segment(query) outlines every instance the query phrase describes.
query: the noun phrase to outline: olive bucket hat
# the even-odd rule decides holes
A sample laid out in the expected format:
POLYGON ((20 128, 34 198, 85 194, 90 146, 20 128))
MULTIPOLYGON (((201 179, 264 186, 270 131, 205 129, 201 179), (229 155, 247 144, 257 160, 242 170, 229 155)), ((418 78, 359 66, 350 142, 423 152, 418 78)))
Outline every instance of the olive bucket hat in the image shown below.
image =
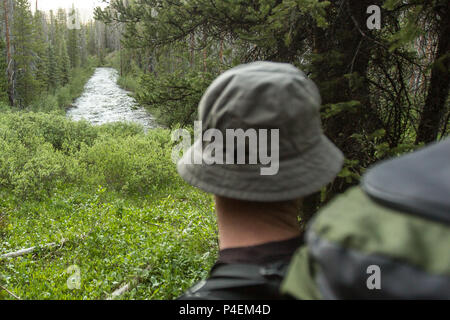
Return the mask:
MULTIPOLYGON (((199 104, 199 117, 202 124, 202 138, 198 139, 178 163, 178 172, 186 182, 207 192, 233 199, 264 202, 273 202, 297 199, 314 193, 333 180, 342 168, 343 156, 340 150, 323 134, 320 117, 321 98, 316 85, 299 70, 290 64, 267 62, 256 62, 233 68, 219 76, 207 90, 199 104), (211 156, 204 152, 215 140, 203 138, 210 128, 225 134, 230 130, 238 130, 246 132, 250 130, 263 130, 279 133, 277 139, 272 139, 266 146, 258 145, 258 148, 266 148, 267 154, 279 156, 274 160, 278 168, 275 175, 261 175, 262 168, 267 168, 268 164, 245 164, 211 163, 211 156), (200 161, 190 161, 200 155, 200 161)), ((259 150, 248 150, 257 154, 259 150)), ((224 153, 230 152, 224 147, 224 153)))

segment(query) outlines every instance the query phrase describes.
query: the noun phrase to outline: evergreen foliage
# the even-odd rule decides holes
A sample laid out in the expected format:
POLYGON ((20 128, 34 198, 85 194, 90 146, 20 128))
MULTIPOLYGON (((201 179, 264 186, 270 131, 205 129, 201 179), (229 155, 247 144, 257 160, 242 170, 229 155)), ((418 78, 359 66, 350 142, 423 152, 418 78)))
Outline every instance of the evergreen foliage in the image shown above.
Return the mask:
MULTIPOLYGON (((28 0, 10 0, 3 3, 9 13, 9 28, 11 43, 11 60, 9 68, 10 77, 8 77, 7 51, 5 38, 0 40, 0 49, 5 59, 0 61, 0 69, 4 77, 0 79, 1 96, 0 100, 7 104, 12 104, 19 109, 32 109, 43 100, 49 99, 58 89, 68 85, 75 70, 82 67, 90 66, 90 56, 96 54, 99 47, 103 45, 101 41, 97 41, 98 36, 93 29, 97 26, 91 23, 74 28, 68 24, 68 15, 65 9, 58 9, 55 15, 54 11, 46 12, 38 10, 33 13, 28 0)), ((70 12, 71 19, 77 17, 78 13, 74 8, 70 12)))
POLYGON ((33 21, 30 6, 27 0, 16 0, 15 4, 12 34, 13 34, 12 41, 14 48, 14 59, 17 83, 17 99, 19 108, 24 108, 32 103, 32 101, 38 88, 38 84, 34 74, 35 74, 37 59, 35 50, 36 46, 35 38, 33 36, 33 21))

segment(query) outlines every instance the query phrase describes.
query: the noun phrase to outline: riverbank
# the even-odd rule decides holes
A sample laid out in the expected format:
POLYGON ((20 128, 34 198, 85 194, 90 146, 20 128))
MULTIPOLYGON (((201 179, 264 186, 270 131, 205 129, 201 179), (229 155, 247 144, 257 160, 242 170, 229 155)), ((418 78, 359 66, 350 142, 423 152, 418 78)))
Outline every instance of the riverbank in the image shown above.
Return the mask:
MULTIPOLYGON (((126 68, 122 68, 123 72, 122 76, 118 80, 118 84, 122 87, 132 92, 138 103, 154 116, 158 124, 162 125, 169 128, 176 128, 181 127, 192 128, 194 123, 198 117, 198 104, 206 90, 218 74, 217 71, 205 72, 197 70, 185 69, 174 70, 168 73, 164 71, 159 72, 158 68, 150 72, 142 72, 143 69, 131 61, 126 68)), ((107 65, 117 70, 121 70, 120 57, 119 52, 113 52, 106 57, 107 65)))
POLYGON ((86 66, 78 68, 72 70, 71 76, 68 84, 55 90, 54 93, 48 93, 42 96, 28 109, 32 111, 49 113, 50 112, 57 112, 63 115, 69 109, 70 109, 74 101, 83 93, 85 85, 92 76, 98 64, 97 59, 90 57, 86 66))
POLYGON ((158 127, 162 127, 166 128, 171 127, 169 122, 166 121, 165 117, 161 116, 160 110, 149 105, 142 105, 139 100, 139 93, 143 93, 143 89, 141 85, 142 78, 145 74, 135 65, 131 65, 131 71, 120 73, 121 68, 120 65, 120 56, 118 52, 112 52, 105 58, 105 62, 104 67, 109 67, 114 69, 118 71, 119 76, 117 79, 117 84, 123 89, 129 92, 129 95, 136 99, 139 104, 149 113, 153 116, 156 123, 158 127))
POLYGON ((136 92, 140 91, 140 85, 139 80, 143 72, 137 67, 133 67, 133 70, 125 74, 120 74, 120 56, 118 52, 111 52, 105 59, 105 63, 104 67, 108 67, 113 68, 118 72, 119 76, 117 80, 117 84, 122 88, 130 92, 134 96, 136 92))
POLYGON ((118 74, 115 69, 107 67, 98 67, 87 83, 83 93, 75 102, 72 109, 66 115, 75 120, 85 119, 91 123, 97 125, 114 122, 133 122, 141 125, 147 130, 158 127, 153 117, 143 108, 139 107, 135 99, 129 95, 129 92, 119 87, 117 83, 118 74))

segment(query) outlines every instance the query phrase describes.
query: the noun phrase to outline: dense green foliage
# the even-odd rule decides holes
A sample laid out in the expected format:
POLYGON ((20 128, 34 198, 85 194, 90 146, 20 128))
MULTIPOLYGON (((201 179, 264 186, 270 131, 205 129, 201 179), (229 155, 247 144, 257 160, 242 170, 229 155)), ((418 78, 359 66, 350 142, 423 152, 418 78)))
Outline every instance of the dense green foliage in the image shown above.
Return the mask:
MULTIPOLYGON (((78 22, 79 13, 73 8, 68 14, 65 9, 47 12, 36 10, 32 13, 30 1, 26 0, 9 0, 2 2, 1 11, 2 24, 0 24, 0 28, 4 37, 0 43, 0 49, 5 60, 0 61, 0 73, 6 77, 0 79, 0 88, 5 96, 0 96, 1 101, 22 109, 31 108, 43 101, 52 100, 51 96, 68 96, 68 92, 55 92, 69 84, 72 76, 77 76, 80 72, 79 68, 85 69, 93 64, 92 56, 100 57, 106 46, 106 39, 100 40, 96 38, 103 34, 98 30, 98 23, 90 23, 84 24, 78 22), (71 26, 69 18, 75 21, 75 28, 71 26)), ((68 100, 64 98, 58 102, 61 107, 67 107, 68 100)), ((47 110, 52 108, 54 104, 51 103, 47 110)), ((76 96, 71 92, 72 97, 76 96)))
POLYGON ((39 112, 58 112, 62 114, 65 113, 66 109, 70 107, 75 99, 80 96, 84 89, 84 86, 87 81, 92 75, 97 64, 96 59, 89 59, 84 68, 78 68, 71 70, 71 76, 66 85, 56 88, 53 92, 41 97, 41 99, 33 102, 31 106, 28 109, 39 112))
POLYGON ((185 185, 178 176, 170 158, 172 147, 169 130, 158 129, 144 135, 141 127, 117 123, 96 128, 85 122, 73 122, 55 114, 5 112, 0 114, 0 193, 0 211, 2 215, 0 252, 4 253, 54 242, 68 241, 55 250, 42 249, 30 255, 12 259, 0 260, 0 283, 11 289, 23 299, 103 299, 123 284, 139 276, 141 282, 122 298, 147 299, 170 299, 178 296, 195 281, 205 276, 215 258, 216 246, 216 230, 211 197, 185 185), (65 270, 73 264, 81 268, 81 290, 69 290, 66 283, 70 275, 65 270))

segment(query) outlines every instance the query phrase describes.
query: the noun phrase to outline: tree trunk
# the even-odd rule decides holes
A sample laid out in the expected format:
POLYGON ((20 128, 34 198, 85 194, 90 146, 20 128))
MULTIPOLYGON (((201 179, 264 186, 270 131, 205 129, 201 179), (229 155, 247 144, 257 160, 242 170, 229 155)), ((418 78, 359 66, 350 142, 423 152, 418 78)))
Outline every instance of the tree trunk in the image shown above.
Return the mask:
POLYGON ((223 37, 221 37, 220 42, 219 56, 220 68, 221 73, 222 71, 222 66, 224 62, 223 58, 224 52, 224 42, 223 37))
POLYGON ((203 47, 204 45, 203 54, 203 72, 207 73, 207 61, 208 51, 208 47, 207 42, 208 44, 207 34, 204 30, 203 33, 203 47))
POLYGON ((3 0, 4 9, 5 23, 6 46, 7 56, 7 63, 8 85, 8 94, 10 102, 10 103, 13 107, 15 105, 14 92, 14 85, 12 69, 12 64, 11 47, 10 40, 9 19, 8 0, 3 0))
MULTIPOLYGON (((374 47, 369 37, 371 31, 366 29, 366 21, 368 16, 365 11, 370 4, 380 4, 373 0, 343 0, 333 2, 327 9, 328 15, 327 21, 334 21, 327 29, 315 28, 313 37, 315 58, 312 64, 312 78, 319 87, 324 105, 330 105, 355 101, 360 103, 353 112, 345 111, 323 120, 324 130, 326 134, 344 154, 347 159, 354 160, 359 160, 359 167, 366 167, 370 165, 371 158, 367 156, 368 150, 357 141, 351 138, 354 133, 364 134, 373 132, 384 127, 370 101, 368 86, 366 82, 370 58, 374 47), (345 75, 351 75, 359 85, 354 85, 345 75), (342 11, 339 16, 335 18, 335 11, 342 11)), ((335 195, 343 192, 358 181, 347 182, 344 178, 337 178, 328 188, 325 203, 335 195)), ((316 197, 316 202, 321 200, 316 197)))
POLYGON ((192 70, 194 66, 195 53, 194 52, 195 40, 195 36, 193 32, 192 32, 190 36, 190 66, 192 70))
POLYGON ((439 15, 440 17, 437 54, 432 69, 430 85, 424 107, 422 112, 416 140, 416 145, 422 142, 429 143, 437 140, 441 123, 447 112, 447 107, 446 103, 450 87, 450 23, 450 3, 442 6, 439 15))

